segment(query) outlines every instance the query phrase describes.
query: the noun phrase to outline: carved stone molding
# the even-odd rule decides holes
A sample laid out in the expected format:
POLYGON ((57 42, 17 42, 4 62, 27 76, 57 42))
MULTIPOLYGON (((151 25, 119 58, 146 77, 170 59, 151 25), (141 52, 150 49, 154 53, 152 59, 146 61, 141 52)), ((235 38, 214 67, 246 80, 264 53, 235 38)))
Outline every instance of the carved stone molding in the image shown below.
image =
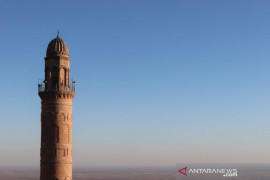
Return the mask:
POLYGON ((41 162, 41 166, 50 165, 63 165, 61 164, 71 165, 72 163, 72 161, 56 161, 54 160, 50 161, 46 160, 48 161, 39 161, 41 162))
POLYGON ((39 92, 39 95, 42 100, 49 99, 73 99, 75 95, 75 92, 63 91, 45 91, 43 92, 39 92))

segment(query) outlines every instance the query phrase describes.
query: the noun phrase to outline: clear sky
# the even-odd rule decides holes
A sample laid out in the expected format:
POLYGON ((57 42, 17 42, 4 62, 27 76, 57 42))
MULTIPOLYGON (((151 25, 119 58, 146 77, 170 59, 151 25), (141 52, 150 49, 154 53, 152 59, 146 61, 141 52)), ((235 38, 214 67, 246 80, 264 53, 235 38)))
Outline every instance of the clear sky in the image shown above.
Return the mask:
POLYGON ((71 77, 78 81, 73 107, 73 167, 136 166, 174 166, 178 163, 205 162, 270 163, 270 9, 270 1, 264 0, 257 1, 239 0, 223 1, 213 0, 169 1, 152 0, 46 1, 10 1, 0 2, 0 73, 1 77, 0 94, 0 167, 39 167, 40 129, 40 117, 41 105, 37 90, 38 79, 44 79, 44 59, 47 46, 51 39, 55 38, 58 30, 69 48, 71 60, 71 77))

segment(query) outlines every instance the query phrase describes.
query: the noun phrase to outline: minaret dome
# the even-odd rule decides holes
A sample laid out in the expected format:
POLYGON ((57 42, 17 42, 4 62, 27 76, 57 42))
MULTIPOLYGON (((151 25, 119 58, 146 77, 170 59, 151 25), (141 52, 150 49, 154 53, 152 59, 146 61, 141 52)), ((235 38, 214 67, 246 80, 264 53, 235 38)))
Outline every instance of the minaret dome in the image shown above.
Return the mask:
POLYGON ((46 55, 47 57, 60 56, 69 56, 69 53, 68 48, 66 44, 63 39, 62 40, 59 36, 59 32, 57 36, 57 37, 50 41, 50 43, 48 45, 46 55))

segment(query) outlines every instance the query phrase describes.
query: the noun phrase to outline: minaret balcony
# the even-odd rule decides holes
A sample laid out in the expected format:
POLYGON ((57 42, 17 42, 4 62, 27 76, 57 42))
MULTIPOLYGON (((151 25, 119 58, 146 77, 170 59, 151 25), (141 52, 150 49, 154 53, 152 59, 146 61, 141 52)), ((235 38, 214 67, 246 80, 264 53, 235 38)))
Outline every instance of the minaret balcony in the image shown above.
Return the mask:
POLYGON ((66 86, 63 84, 56 84, 50 87, 49 87, 47 83, 43 81, 43 82, 38 84, 38 92, 43 92, 50 91, 54 92, 54 91, 58 92, 56 91, 69 92, 75 92, 75 87, 76 81, 74 81, 70 84, 68 85, 70 86, 66 86))

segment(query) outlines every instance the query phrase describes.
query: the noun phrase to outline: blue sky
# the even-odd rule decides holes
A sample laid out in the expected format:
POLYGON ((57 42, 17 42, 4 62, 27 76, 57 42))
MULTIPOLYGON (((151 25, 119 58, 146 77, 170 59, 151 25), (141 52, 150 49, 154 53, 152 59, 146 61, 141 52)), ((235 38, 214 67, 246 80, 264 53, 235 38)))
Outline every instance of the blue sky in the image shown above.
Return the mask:
POLYGON ((132 0, 95 1, 2 1, 0 7, 0 74, 2 78, 0 89, 0 123, 0 167, 39 167, 40 129, 40 100, 37 93, 37 81, 44 78, 44 59, 48 43, 55 37, 58 31, 69 47, 71 62, 71 76, 78 81, 75 98, 73 102, 73 167, 138 166, 174 166, 178 163, 188 162, 269 163, 270 111, 270 46, 269 1, 249 1, 239 0, 233 1, 201 0, 183 1, 132 0))

